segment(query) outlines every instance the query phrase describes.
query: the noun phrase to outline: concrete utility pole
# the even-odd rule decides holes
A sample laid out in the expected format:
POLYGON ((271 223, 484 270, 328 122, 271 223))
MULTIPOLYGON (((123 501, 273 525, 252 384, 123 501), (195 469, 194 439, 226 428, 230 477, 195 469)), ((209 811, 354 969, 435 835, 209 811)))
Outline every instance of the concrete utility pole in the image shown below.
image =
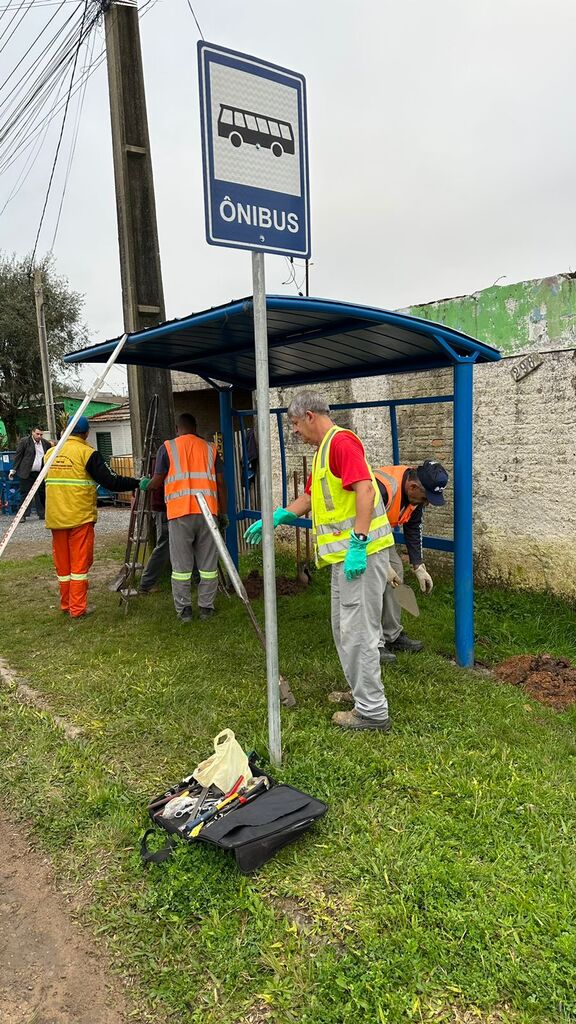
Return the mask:
POLYGON ((44 307, 42 272, 36 268, 34 275, 34 292, 35 298, 42 372, 48 430, 52 441, 56 443, 57 435, 55 413, 51 379, 44 307))
MULTIPOLYGON (((124 329, 128 333, 156 325, 166 319, 163 292, 149 136, 147 118, 137 0, 103 0, 115 178, 124 321, 124 329)), ((128 383, 134 457, 141 460, 148 407, 154 393, 159 395, 157 434, 160 441, 175 435, 174 405, 170 372, 155 368, 128 366, 128 383)))

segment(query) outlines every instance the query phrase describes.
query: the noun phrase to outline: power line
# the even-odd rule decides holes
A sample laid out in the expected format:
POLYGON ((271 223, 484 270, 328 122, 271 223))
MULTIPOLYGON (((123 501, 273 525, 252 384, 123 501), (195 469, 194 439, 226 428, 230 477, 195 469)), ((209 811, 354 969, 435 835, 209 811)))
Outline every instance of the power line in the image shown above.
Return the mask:
MULTIPOLYGON (((48 120, 43 132, 39 136, 39 143, 35 148, 33 147, 26 161, 22 170, 0 212, 0 218, 12 200, 19 192, 27 180, 45 143, 50 125, 48 120)), ((59 85, 56 102, 58 102, 61 90, 64 83, 64 77, 59 85)))
MULTIPOLYGON (((85 76, 83 87, 80 91, 79 98, 70 151, 57 218, 52 240, 49 251, 53 251, 58 231, 66 192, 76 148, 85 97, 88 78, 85 76)), ((95 42, 95 34, 92 35, 92 45, 88 67, 92 61, 95 42)), ((88 55, 88 42, 85 49, 88 55)))
POLYGON ((28 0, 28 3, 22 3, 13 8, 10 2, 5 6, 0 6, 0 12, 5 12, 9 10, 16 11, 24 9, 36 9, 46 7, 57 6, 63 2, 66 3, 76 3, 78 0, 28 0))
POLYGON ((196 15, 194 10, 192 6, 191 0, 187 0, 188 6, 191 12, 199 32, 201 38, 204 40, 204 36, 196 15))
MULTIPOLYGON (((5 170, 24 143, 35 138, 37 129, 41 130, 44 119, 38 122, 38 116, 57 88, 62 77, 66 75, 82 37, 82 27, 84 18, 75 19, 75 11, 45 47, 40 57, 35 60, 3 102, 9 105, 5 112, 4 124, 0 126, 0 143, 2 147, 0 158, 5 170), (72 22, 72 26, 64 39, 49 57, 40 74, 32 84, 28 86, 25 79, 30 79, 33 70, 41 58, 46 55, 62 33, 62 28, 72 22), (27 92, 19 99, 19 93, 27 88, 27 92), (13 109, 9 112, 10 105, 13 109)), ((89 33, 98 16, 97 14, 88 25, 85 35, 89 33)))
POLYGON ((79 54, 82 43, 82 30, 84 26, 84 21, 88 8, 89 0, 85 0, 85 4, 80 36, 73 64, 69 88, 66 100, 61 128, 54 158, 43 208, 30 262, 30 268, 33 268, 34 260, 48 202, 55 171, 65 126, 75 73, 79 54))

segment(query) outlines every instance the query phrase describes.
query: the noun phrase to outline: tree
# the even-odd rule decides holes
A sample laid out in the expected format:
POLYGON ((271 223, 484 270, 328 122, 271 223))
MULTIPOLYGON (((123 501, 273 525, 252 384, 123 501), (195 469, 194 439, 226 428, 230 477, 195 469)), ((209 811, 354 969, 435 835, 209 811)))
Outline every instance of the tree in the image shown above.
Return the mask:
MULTIPOLYGON (((30 269, 29 260, 0 253, 0 418, 5 424, 9 445, 14 445, 17 438, 16 420, 20 409, 34 405, 44 407, 42 374, 37 327, 33 278, 34 268, 30 269)), ((67 280, 55 274, 53 257, 49 256, 37 265, 42 270, 47 337, 53 387, 62 387, 71 373, 62 361, 63 354, 87 342, 87 330, 81 319, 83 296, 71 290, 67 280)))

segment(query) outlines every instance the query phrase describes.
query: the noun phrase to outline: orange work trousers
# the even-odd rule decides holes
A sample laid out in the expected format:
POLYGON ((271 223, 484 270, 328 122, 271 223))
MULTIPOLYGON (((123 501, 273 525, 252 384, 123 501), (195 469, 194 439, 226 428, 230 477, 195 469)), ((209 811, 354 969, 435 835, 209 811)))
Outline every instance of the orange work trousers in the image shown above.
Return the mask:
POLYGON ((53 558, 60 589, 60 605, 63 612, 69 612, 71 617, 78 617, 86 613, 88 590, 88 573, 93 561, 94 539, 94 523, 90 522, 74 528, 52 530, 52 542, 53 558))

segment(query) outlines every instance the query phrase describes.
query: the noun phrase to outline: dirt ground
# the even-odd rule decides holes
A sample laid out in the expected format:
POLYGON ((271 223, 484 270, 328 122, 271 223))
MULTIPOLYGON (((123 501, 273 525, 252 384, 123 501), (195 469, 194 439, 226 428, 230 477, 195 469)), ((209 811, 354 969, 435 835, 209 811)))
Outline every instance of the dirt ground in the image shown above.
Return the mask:
POLYGON ((101 952, 96 952, 82 929, 72 918, 64 899, 56 890, 48 861, 30 846, 23 830, 13 825, 0 807, 0 1019, 3 1024, 127 1024, 129 1013, 126 997, 119 981, 104 970, 101 952))
POLYGON ((504 682, 521 687, 523 691, 542 703, 560 711, 564 710, 576 703, 576 668, 566 659, 554 657, 548 654, 534 656, 530 655, 511 657, 494 668, 494 674, 504 682))
MULTIPOLYGON (((34 513, 26 522, 21 522, 17 528, 14 535, 6 549, 6 553, 4 557, 8 560, 18 560, 51 553, 51 532, 45 528, 45 523, 38 520, 34 513)), ((106 536, 125 544, 130 514, 127 508, 111 508, 105 507, 98 509, 98 521, 96 525, 96 559, 98 559, 98 540, 106 536)), ((0 520, 0 540, 13 522, 14 517, 1 515, 0 520)))
MULTIPOLYGON (((278 596, 294 596, 302 593, 308 585, 298 580, 281 576, 276 578, 276 591, 278 596)), ((263 579, 257 570, 253 570, 243 581, 247 594, 250 599, 258 598, 263 595, 263 579)))

